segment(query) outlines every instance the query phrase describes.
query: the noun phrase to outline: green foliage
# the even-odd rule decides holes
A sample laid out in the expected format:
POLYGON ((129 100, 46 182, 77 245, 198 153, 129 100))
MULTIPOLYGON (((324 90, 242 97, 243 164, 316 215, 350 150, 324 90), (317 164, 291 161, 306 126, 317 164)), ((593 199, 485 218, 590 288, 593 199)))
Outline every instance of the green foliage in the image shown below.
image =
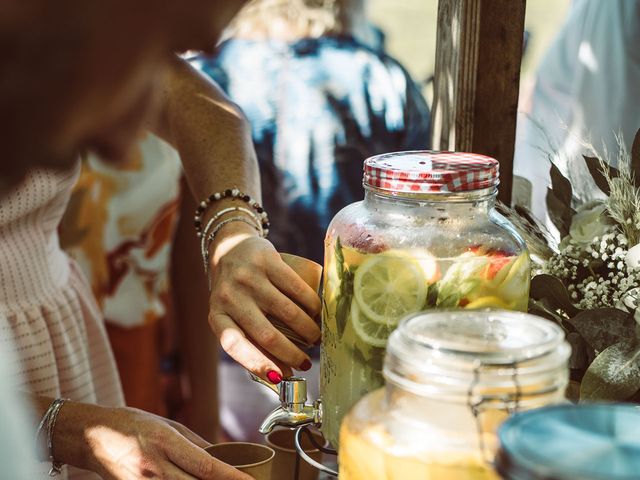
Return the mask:
POLYGON ((344 256, 340 239, 338 236, 335 246, 335 257, 337 262, 336 266, 338 277, 340 282, 338 300, 336 308, 336 319, 338 334, 341 339, 347 324, 350 312, 353 295, 353 287, 354 273, 344 266, 344 256))

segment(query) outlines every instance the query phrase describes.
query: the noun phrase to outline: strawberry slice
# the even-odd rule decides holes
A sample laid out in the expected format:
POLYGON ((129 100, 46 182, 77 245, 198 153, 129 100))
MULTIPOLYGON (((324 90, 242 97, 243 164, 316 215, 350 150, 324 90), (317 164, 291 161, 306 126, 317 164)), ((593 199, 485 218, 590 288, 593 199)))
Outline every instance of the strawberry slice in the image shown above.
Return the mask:
POLYGON ((374 254, 384 252, 390 248, 382 238, 373 236, 362 224, 351 224, 345 228, 341 239, 344 245, 351 247, 363 253, 374 254))
POLYGON ((511 262, 513 258, 513 254, 501 249, 488 249, 482 246, 474 246, 469 248, 469 251, 480 256, 485 256, 489 258, 490 262, 486 268, 483 275, 485 279, 493 280, 500 271, 511 262))

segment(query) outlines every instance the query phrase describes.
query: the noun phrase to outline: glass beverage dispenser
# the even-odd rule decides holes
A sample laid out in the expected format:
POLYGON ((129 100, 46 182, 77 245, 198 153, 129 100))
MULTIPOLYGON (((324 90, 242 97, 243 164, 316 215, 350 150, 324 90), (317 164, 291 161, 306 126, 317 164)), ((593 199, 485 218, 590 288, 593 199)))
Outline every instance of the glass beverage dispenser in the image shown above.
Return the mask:
POLYGON ((526 311, 528 301, 530 274, 529 258, 523 242, 509 223, 494 210, 499 179, 497 160, 481 155, 447 152, 415 151, 386 154, 365 160, 364 175, 365 199, 341 209, 330 224, 325 241, 325 271, 323 297, 323 331, 321 357, 322 430, 326 438, 337 448, 340 423, 346 412, 365 394, 383 385, 382 366, 388 338, 403 316, 429 309, 476 309, 495 308, 526 311))

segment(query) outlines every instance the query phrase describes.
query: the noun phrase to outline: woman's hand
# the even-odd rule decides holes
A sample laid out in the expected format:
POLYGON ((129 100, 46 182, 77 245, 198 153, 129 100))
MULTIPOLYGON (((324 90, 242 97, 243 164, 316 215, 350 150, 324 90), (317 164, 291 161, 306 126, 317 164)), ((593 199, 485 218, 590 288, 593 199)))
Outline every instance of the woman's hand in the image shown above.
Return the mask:
POLYGON ((69 402, 61 408, 55 430, 53 448, 55 458, 60 461, 96 472, 107 480, 137 480, 141 478, 183 480, 251 480, 249 476, 217 460, 203 450, 210 444, 180 424, 162 418, 137 409, 125 408, 110 408, 69 402))
POLYGON ((321 306, 319 297, 281 258, 270 242, 257 236, 255 230, 242 222, 234 222, 222 228, 211 250, 211 289, 209 323, 227 353, 247 369, 262 378, 277 384, 282 377, 291 375, 291 369, 307 370, 312 366, 309 357, 273 326, 265 315, 276 317, 312 345, 320 340, 320 326, 312 319, 319 315, 321 306))

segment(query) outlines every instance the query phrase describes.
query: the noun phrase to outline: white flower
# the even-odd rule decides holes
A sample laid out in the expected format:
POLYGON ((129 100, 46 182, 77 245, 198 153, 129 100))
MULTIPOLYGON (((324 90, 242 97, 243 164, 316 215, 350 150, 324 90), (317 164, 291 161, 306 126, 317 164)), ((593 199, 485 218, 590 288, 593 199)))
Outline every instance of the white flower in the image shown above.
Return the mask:
POLYGON ((640 292, 640 288, 635 288, 626 292, 615 305, 615 307, 626 312, 635 311, 637 316, 638 303, 640 292))
POLYGON ((628 250, 625 259, 626 266, 632 269, 640 267, 640 243, 628 250))
POLYGON ((593 242, 596 237, 601 237, 610 229, 612 222, 605 213, 607 209, 605 205, 601 202, 592 202, 581 207, 572 219, 569 235, 576 243, 583 244, 588 244, 593 242))

